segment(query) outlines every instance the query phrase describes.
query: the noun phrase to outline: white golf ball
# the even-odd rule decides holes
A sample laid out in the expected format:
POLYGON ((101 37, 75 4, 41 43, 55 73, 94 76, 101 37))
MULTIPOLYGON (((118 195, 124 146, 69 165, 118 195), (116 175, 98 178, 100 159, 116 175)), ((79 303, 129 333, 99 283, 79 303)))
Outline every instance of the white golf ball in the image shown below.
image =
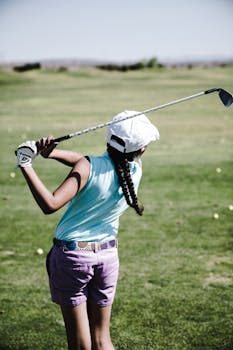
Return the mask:
POLYGON ((217 169, 216 167, 216 172, 219 173, 223 172, 222 171, 222 169, 218 167, 217 169))
POLYGON ((219 214, 218 213, 214 213, 213 217, 215 218, 213 219, 217 219, 215 220, 219 219, 219 214))
POLYGON ((16 175, 15 172, 11 172, 10 175, 11 178, 15 178, 16 175))
POLYGON ((43 253, 43 249, 39 248, 37 250, 37 254, 40 255, 44 254, 43 253))
POLYGON ((228 207, 230 211, 233 211, 233 205, 229 205, 229 207, 228 207))

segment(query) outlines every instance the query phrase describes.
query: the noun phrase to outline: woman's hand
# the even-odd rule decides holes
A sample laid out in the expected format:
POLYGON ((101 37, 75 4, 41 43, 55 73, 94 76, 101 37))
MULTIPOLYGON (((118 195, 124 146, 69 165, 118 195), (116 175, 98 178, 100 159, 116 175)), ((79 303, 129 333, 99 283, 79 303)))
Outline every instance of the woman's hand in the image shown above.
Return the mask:
POLYGON ((16 149, 15 154, 17 157, 17 167, 25 168, 27 167, 31 167, 33 159, 37 156, 38 152, 37 148, 36 143, 35 141, 26 141, 18 146, 17 151, 16 149))
POLYGON ((36 142, 37 150, 38 154, 41 154, 42 157, 56 160, 67 166, 72 167, 82 158, 83 158, 83 155, 78 152, 74 151, 67 150, 55 149, 59 142, 54 142, 54 139, 52 135, 47 136, 41 139, 36 142))
POLYGON ((40 154, 45 158, 50 158, 52 152, 56 147, 59 144, 52 141, 54 140, 54 139, 52 135, 50 135, 41 139, 36 142, 37 150, 38 154, 40 154))

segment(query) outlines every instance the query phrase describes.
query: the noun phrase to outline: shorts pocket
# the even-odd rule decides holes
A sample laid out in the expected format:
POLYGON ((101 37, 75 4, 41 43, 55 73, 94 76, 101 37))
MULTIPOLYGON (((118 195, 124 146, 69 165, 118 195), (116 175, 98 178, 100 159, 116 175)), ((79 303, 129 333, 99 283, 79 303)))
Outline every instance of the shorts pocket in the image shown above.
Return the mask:
POLYGON ((53 248, 54 247, 52 247, 46 257, 46 268, 49 278, 50 276, 50 259, 53 248))

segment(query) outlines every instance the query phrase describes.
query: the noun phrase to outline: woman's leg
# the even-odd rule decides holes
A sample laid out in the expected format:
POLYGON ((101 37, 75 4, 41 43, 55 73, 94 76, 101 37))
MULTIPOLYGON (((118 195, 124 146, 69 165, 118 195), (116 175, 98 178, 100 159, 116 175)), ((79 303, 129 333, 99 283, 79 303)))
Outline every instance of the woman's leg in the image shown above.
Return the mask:
POLYGON ((86 303, 83 303, 75 307, 69 306, 61 306, 61 309, 63 316, 65 324, 68 344, 68 350, 92 350, 90 331, 87 309, 86 303))
POLYGON ((88 307, 88 312, 92 342, 92 350, 114 350, 113 343, 112 345, 110 334, 110 323, 111 311, 112 307, 111 305, 106 307, 99 307, 98 305, 90 304, 89 302, 88 307))

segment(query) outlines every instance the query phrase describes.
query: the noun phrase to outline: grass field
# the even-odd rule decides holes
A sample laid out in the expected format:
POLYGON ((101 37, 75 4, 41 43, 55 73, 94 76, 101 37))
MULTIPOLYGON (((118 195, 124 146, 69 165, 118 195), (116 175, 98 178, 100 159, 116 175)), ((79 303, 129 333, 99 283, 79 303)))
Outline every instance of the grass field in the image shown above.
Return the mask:
MULTIPOLYGON (((139 196, 145 207, 144 217, 138 217, 131 209, 122 217, 119 234, 120 274, 117 292, 113 310, 111 328, 113 341, 117 350, 233 350, 233 344, 233 200, 233 109, 224 107, 216 95, 212 94, 150 114, 150 118, 160 130, 162 140, 150 146, 143 158, 143 176, 139 196), (214 220, 215 212, 220 216, 214 220)), ((0 104, 1 184, 0 209, 1 219, 0 254, 1 261, 0 350, 66 350, 65 330, 59 308, 51 302, 45 268, 45 256, 50 248, 54 230, 61 211, 51 216, 44 216, 35 204, 19 170, 15 169, 14 149, 25 139, 37 139, 51 133, 56 137, 110 120, 115 114, 125 109, 142 110, 208 89, 219 86, 233 92, 233 67, 146 70, 124 73, 99 71, 91 68, 65 72, 35 71, 20 74, 9 71, 0 71, 0 104), (43 248, 44 254, 38 256, 36 249, 43 248)), ((105 129, 72 139, 59 146, 68 149, 76 149, 86 154, 97 155, 105 151, 105 129)), ((39 158, 35 160, 35 167, 46 185, 53 191, 67 173, 68 169, 57 163, 39 158)))

